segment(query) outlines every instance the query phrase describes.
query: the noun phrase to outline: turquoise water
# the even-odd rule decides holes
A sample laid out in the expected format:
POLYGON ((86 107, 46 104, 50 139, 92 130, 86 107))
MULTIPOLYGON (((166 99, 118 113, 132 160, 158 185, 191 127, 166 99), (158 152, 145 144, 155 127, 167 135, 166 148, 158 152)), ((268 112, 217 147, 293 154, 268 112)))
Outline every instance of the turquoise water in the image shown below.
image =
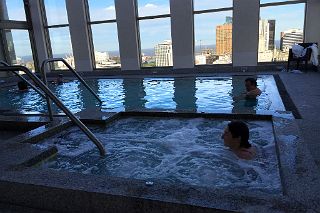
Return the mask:
MULTIPOLYGON (((225 111, 230 112, 249 112, 283 110, 285 109, 273 78, 271 75, 258 76, 258 86, 263 92, 261 96, 256 100, 244 100, 234 101, 233 97, 237 96, 245 91, 244 82, 245 76, 220 77, 174 78, 159 78, 113 79, 93 79, 87 80, 88 83, 103 101, 101 108, 102 111, 112 111, 114 112, 126 110, 156 109, 163 110, 185 110, 195 112, 225 111)), ((20 112, 27 113, 43 113, 47 110, 45 100, 33 90, 26 92, 19 92, 16 87, 0 89, 0 109, 14 109, 20 112)), ((72 112, 78 112, 84 109, 100 106, 98 102, 86 89, 79 81, 75 80, 59 85, 49 85, 51 89, 72 112)), ((55 112, 62 112, 55 106, 53 106, 55 112)))
POLYGON ((229 121, 225 120, 196 118, 197 119, 137 117, 120 119, 106 126, 88 126, 100 140, 107 151, 106 158, 101 158, 97 149, 91 141, 76 127, 72 127, 53 136, 33 146, 44 148, 55 145, 58 150, 57 155, 44 163, 41 167, 57 170, 66 170, 72 172, 78 172, 86 174, 102 175, 137 179, 147 181, 152 181, 156 184, 161 181, 171 184, 178 184, 220 188, 234 188, 251 191, 258 191, 266 193, 277 194, 281 193, 281 184, 274 140, 273 127, 271 121, 247 121, 250 131, 250 141, 257 150, 257 157, 250 161, 239 159, 236 155, 223 145, 221 134, 229 121))

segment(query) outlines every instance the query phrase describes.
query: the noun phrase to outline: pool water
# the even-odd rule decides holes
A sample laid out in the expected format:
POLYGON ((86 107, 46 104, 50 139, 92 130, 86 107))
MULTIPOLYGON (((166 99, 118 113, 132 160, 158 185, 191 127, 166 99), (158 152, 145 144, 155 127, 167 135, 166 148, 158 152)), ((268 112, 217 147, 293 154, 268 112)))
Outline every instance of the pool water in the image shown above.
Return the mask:
MULTIPOLYGON (((255 100, 243 100, 234 101, 233 97, 238 96, 245 91, 244 81, 247 76, 218 77, 176 78, 153 78, 109 79, 95 79, 87 80, 88 83, 103 101, 101 108, 102 111, 110 111, 115 112, 127 110, 140 110, 147 109, 170 110, 182 110, 194 112, 212 112, 218 110, 232 112, 247 112, 254 113, 261 110, 266 111, 285 110, 272 75, 262 75, 257 78, 258 87, 262 90, 262 94, 255 100)), ((20 112, 27 113, 43 113, 47 111, 46 102, 39 94, 32 90, 25 92, 19 92, 16 87, 0 89, 0 109, 14 109, 20 112)), ((98 102, 79 81, 74 80, 60 85, 49 85, 50 88, 72 112, 78 112, 84 109, 100 106, 98 102)), ((54 104, 53 108, 55 112, 61 112, 54 104)))
POLYGON ((166 118, 135 117, 121 119, 106 126, 91 126, 90 128, 97 137, 101 140, 107 151, 107 157, 101 158, 97 149, 93 144, 77 127, 73 127, 47 139, 35 146, 43 148, 53 145, 58 147, 58 154, 54 157, 42 164, 42 168, 47 168, 81 173, 138 179, 146 181, 160 182, 166 182, 170 184, 183 184, 207 187, 237 189, 277 194, 281 192, 280 178, 276 154, 272 125, 271 121, 247 121, 250 131, 250 142, 256 147, 258 155, 255 159, 250 161, 238 159, 236 155, 223 145, 221 137, 223 130, 229 121, 224 120, 197 118, 192 119, 182 118, 166 118))

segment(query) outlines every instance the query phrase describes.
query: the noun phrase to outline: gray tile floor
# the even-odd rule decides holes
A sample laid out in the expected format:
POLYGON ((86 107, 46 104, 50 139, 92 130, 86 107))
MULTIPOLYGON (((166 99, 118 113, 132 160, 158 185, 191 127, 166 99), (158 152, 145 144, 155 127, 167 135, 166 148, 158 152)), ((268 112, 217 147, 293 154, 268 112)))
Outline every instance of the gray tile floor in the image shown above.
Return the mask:
POLYGON ((311 71, 306 73, 301 74, 287 73, 281 73, 280 76, 288 92, 299 111, 303 119, 298 119, 296 120, 302 132, 305 142, 312 154, 319 169, 320 169, 320 109, 320 73, 311 71))

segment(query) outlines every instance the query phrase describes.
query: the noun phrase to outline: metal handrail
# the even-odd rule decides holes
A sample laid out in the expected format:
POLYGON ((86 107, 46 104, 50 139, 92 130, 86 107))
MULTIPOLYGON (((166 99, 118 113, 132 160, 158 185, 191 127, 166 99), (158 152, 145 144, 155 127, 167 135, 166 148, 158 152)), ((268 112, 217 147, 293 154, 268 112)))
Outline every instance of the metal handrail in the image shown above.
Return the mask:
POLYGON ((70 66, 68 62, 64 61, 66 60, 62 58, 50 58, 52 59, 47 59, 43 61, 41 68, 41 74, 42 74, 45 81, 46 83, 46 77, 45 66, 47 63, 59 61, 63 62, 72 73, 77 77, 80 82, 84 84, 84 85, 92 94, 100 103, 101 104, 102 104, 102 100, 99 97, 91 88, 79 74, 70 66))
MULTIPOLYGON (((46 98, 46 96, 36 87, 26 79, 18 73, 14 71, 12 72, 19 78, 26 83, 40 95, 44 98, 46 98)), ((5 62, 0 60, 0 64, 4 65, 6 67, 10 66, 9 64, 5 62)))
POLYGON ((4 72, 9 71, 14 72, 21 71, 25 72, 28 76, 48 97, 77 125, 91 140, 97 147, 99 150, 101 156, 104 156, 106 153, 104 148, 102 144, 95 136, 78 118, 60 101, 51 91, 42 81, 27 68, 23 66, 9 66, 5 67, 0 67, 0 72, 4 72))

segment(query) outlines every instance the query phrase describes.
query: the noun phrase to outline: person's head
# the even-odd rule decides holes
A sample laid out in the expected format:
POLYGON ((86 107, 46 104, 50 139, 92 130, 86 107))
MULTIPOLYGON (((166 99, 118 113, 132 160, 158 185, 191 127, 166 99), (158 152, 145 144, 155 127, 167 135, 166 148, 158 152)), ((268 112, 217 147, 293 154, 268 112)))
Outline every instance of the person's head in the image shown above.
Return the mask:
POLYGON ((57 78, 57 83, 59 84, 63 83, 63 74, 59 74, 57 78))
POLYGON ((245 81, 245 86, 247 91, 251 91, 257 88, 257 82, 255 78, 247 78, 245 81))
POLYGON ((231 148, 232 149, 245 148, 249 148, 252 146, 251 145, 248 140, 249 140, 249 131, 248 127, 244 122, 240 121, 233 121, 228 124, 223 133, 222 138, 224 141, 224 145, 231 148))
POLYGON ((24 81, 19 81, 18 84, 18 88, 21 92, 22 91, 28 90, 28 86, 26 82, 24 81))

